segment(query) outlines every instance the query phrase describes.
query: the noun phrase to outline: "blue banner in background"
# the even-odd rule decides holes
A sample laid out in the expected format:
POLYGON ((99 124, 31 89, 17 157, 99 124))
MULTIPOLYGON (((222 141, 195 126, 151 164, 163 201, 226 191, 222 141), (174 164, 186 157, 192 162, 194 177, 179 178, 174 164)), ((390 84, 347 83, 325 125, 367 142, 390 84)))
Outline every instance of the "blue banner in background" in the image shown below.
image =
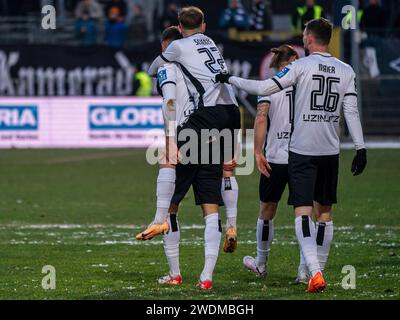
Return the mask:
POLYGON ((0 130, 37 130, 39 125, 38 110, 37 106, 6 106, 2 105, 0 108, 0 130))
POLYGON ((89 105, 89 128, 95 130, 107 130, 130 129, 160 129, 164 127, 164 124, 161 105, 151 105, 147 106, 135 105, 89 105))

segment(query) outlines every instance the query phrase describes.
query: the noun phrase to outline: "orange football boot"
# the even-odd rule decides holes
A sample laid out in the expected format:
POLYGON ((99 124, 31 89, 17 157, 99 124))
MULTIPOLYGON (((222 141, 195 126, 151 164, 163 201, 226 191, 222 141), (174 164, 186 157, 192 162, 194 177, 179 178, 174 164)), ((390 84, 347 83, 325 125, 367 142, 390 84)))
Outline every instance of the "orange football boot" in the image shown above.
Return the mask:
POLYGON ((144 231, 136 235, 136 240, 142 240, 142 241, 151 239, 155 236, 160 234, 164 234, 168 232, 169 228, 169 224, 166 222, 165 222, 161 224, 150 224, 148 228, 144 231))
POLYGON ((237 232, 235 228, 231 227, 232 228, 228 228, 225 234, 224 246, 223 247, 224 252, 229 253, 231 253, 235 251, 237 247, 237 232))
POLYGON ((326 287, 326 283, 323 277, 321 272, 318 272, 314 277, 310 277, 308 284, 307 292, 312 293, 322 292, 325 288, 326 287))

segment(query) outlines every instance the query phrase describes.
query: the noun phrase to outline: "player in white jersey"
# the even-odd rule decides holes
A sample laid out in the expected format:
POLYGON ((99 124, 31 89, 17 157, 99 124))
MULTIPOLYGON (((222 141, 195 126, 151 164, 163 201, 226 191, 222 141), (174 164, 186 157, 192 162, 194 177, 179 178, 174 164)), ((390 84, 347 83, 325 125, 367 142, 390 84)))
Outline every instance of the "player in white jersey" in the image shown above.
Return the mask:
POLYGON ((247 80, 221 73, 216 77, 216 81, 228 82, 251 94, 262 95, 271 95, 295 84, 296 90, 293 129, 289 145, 289 203, 295 207, 295 225, 296 235, 310 275, 307 292, 322 292, 326 284, 322 274, 328 256, 333 235, 332 206, 336 201, 339 153, 339 122, 342 109, 357 152, 352 164, 351 170, 354 176, 362 173, 366 165, 366 152, 358 110, 355 73, 351 67, 330 55, 328 47, 332 32, 332 25, 327 19, 314 19, 307 23, 303 35, 304 48, 310 52, 309 56, 295 61, 284 69, 276 76, 264 81, 247 80), (312 220, 313 204, 318 221, 316 230, 312 220))
MULTIPOLYGON (((221 194, 223 171, 222 163, 233 159, 237 138, 236 133, 240 128, 240 114, 233 91, 230 85, 214 83, 213 76, 222 70, 226 70, 225 63, 213 41, 202 33, 205 29, 204 16, 200 9, 193 7, 188 7, 181 10, 178 18, 184 39, 173 42, 153 63, 149 70, 149 74, 155 74, 158 68, 167 62, 176 62, 180 67, 187 81, 188 88, 194 98, 196 109, 185 124, 179 127, 179 132, 193 132, 197 138, 198 150, 189 150, 197 152, 196 159, 192 162, 190 155, 182 154, 188 161, 180 161, 176 168, 176 176, 175 193, 170 203, 177 207, 191 186, 193 186, 197 206, 201 205, 206 225, 204 234, 205 246, 205 266, 200 276, 199 287, 205 290, 212 289, 212 276, 218 256, 221 231, 219 216, 219 206, 224 205, 224 200, 221 194), (221 148, 221 158, 218 158, 216 163, 210 163, 210 158, 204 163, 202 150, 207 150, 212 157, 214 144, 221 148), (228 130, 230 134, 230 139, 224 139, 224 144, 229 146, 228 154, 223 152, 228 148, 220 145, 220 133, 224 130, 228 130), (215 130, 219 133, 204 142, 201 138, 204 130, 215 130)), ((233 196, 228 199, 236 205, 237 197, 237 184, 234 177, 229 177, 229 183, 225 183, 226 189, 233 196)), ((236 229, 234 237, 230 237, 227 232, 225 241, 236 245, 236 229)), ((186 146, 191 143, 189 135, 185 141, 178 140, 178 147, 186 146)))
MULTIPOLYGON (((194 105, 186 86, 185 80, 179 66, 173 63, 169 63, 159 68, 157 76, 157 87, 159 92, 163 98, 163 104, 162 108, 166 132, 166 147, 160 159, 160 167, 157 182, 157 211, 154 219, 147 229, 136 236, 137 240, 149 240, 159 234, 163 234, 164 249, 170 268, 169 274, 160 278, 158 283, 177 285, 181 284, 182 280, 179 265, 179 248, 180 232, 176 212, 169 214, 170 203, 175 189, 176 170, 176 166, 178 158, 176 143, 176 133, 177 127, 183 125, 194 110, 194 105)), ((181 38, 180 30, 176 27, 169 27, 163 31, 161 44, 163 52, 172 41, 181 38)))
MULTIPOLYGON (((171 61, 178 63, 184 72, 189 90, 194 98, 197 109, 195 114, 190 119, 187 128, 197 130, 202 129, 215 129, 222 130, 226 128, 232 131, 240 128, 240 116, 235 95, 230 85, 215 83, 209 79, 222 70, 226 70, 225 62, 213 40, 204 34, 205 29, 204 16, 201 10, 195 7, 186 7, 179 14, 180 27, 184 38, 178 41, 174 41, 152 64, 149 69, 149 74, 154 74, 159 66, 171 61)), ((232 164, 228 156, 224 168, 222 187, 222 196, 226 209, 227 220, 224 247, 224 252, 232 252, 236 249, 237 241, 236 223, 237 211, 238 185, 232 169, 232 164)), ((178 192, 175 201, 179 202, 184 192, 178 192)), ((232 143, 236 146, 236 137, 232 143)), ((214 203, 218 199, 211 199, 214 203)), ((188 180, 183 184, 188 185, 188 180)))
MULTIPOLYGON (((176 137, 176 127, 182 126, 188 119, 189 115, 194 112, 194 106, 181 70, 177 64, 173 63, 168 63, 159 68, 157 75, 157 87, 160 94, 163 98, 163 112, 166 131, 166 144, 168 152, 164 152, 161 160, 159 173, 157 181, 157 209, 155 217, 153 221, 145 231, 139 233, 136 238, 139 240, 149 240, 159 234, 164 234, 164 249, 169 265, 170 269, 167 275, 160 277, 159 284, 180 285, 182 281, 179 264, 179 247, 180 233, 177 215, 177 206, 170 207, 171 200, 175 187, 175 167, 177 160, 177 156, 170 153, 175 153, 176 149, 175 141, 176 137)), ((235 187, 230 184, 231 180, 229 178, 232 174, 235 164, 231 163, 224 165, 224 180, 222 194, 225 204, 230 204, 229 198, 235 191, 235 187)), ((182 37, 177 27, 169 27, 162 33, 162 49, 165 50, 172 41, 182 37)), ((227 225, 232 224, 229 214, 230 208, 227 208, 227 225)), ((233 202, 236 204, 237 200, 233 202)))
POLYGON ((182 10, 179 14, 180 27, 184 38, 174 42, 159 56, 154 60, 149 69, 148 74, 155 75, 159 67, 168 62, 176 62, 180 64, 185 75, 189 79, 188 83, 189 91, 194 93, 195 103, 198 107, 232 106, 237 104, 233 89, 229 84, 214 83, 211 79, 222 70, 226 71, 227 69, 225 62, 219 50, 213 40, 204 34, 205 30, 204 16, 200 9, 193 7, 182 8, 182 10))
MULTIPOLYGON (((263 276, 267 274, 267 264, 270 250, 274 235, 274 218, 276 214, 279 202, 288 182, 288 147, 291 128, 291 120, 293 111, 295 88, 291 87, 270 96, 259 96, 257 100, 257 113, 254 124, 254 152, 257 165, 261 173, 260 178, 259 186, 260 208, 256 226, 257 254, 256 258, 247 255, 243 259, 243 263, 246 269, 250 270, 259 277, 263 276)), ((297 52, 290 45, 283 45, 278 48, 274 48, 270 51, 274 53, 270 66, 278 73, 290 63, 299 57, 297 52)))

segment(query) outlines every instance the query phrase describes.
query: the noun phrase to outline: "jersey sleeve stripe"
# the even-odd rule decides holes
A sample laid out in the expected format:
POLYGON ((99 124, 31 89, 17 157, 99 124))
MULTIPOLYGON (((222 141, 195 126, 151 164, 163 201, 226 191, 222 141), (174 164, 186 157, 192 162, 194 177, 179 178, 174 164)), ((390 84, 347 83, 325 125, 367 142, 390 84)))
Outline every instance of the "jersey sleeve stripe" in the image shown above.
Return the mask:
POLYGON ((356 96, 357 98, 357 94, 355 93, 347 93, 343 96, 356 96))
POLYGON ((164 85, 168 84, 171 84, 176 85, 176 83, 172 81, 166 81, 162 83, 160 87, 161 89, 164 85))
POLYGON ((156 87, 157 91, 160 96, 163 96, 163 94, 160 86, 157 80, 157 84, 156 87))
POLYGON ((274 78, 271 78, 277 85, 281 91, 282 89, 283 91, 283 88, 279 82, 274 78))
POLYGON ((166 58, 165 57, 163 54, 160 54, 160 57, 166 62, 171 62, 166 58))

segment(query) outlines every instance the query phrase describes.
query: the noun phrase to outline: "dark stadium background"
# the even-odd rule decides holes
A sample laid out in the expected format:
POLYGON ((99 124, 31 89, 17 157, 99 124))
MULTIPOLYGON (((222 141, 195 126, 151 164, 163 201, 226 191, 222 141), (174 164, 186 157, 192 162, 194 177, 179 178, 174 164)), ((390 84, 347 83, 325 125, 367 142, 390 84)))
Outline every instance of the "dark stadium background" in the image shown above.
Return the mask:
MULTIPOLYGON (((400 129, 400 0, 381 0, 379 9, 367 10, 369 0, 361 1, 367 21, 354 31, 343 30, 341 8, 353 1, 316 0, 336 26, 330 52, 354 67, 357 73, 361 116, 368 152, 368 165, 363 175, 354 178, 349 172, 355 149, 343 122, 341 127, 342 145, 339 183, 339 203, 334 210, 336 230, 327 275, 328 287, 324 295, 306 296, 303 287, 293 286, 298 260, 298 248, 294 235, 292 210, 284 201, 280 204, 276 221, 276 238, 272 247, 268 278, 260 280, 242 270, 242 257, 255 251, 255 225, 258 209, 258 170, 249 175, 239 176, 238 251, 231 255, 221 253, 216 270, 215 292, 200 295, 195 286, 200 268, 199 251, 202 255, 203 221, 190 191, 182 204, 180 222, 183 226, 181 254, 184 283, 181 288, 160 288, 155 280, 167 269, 160 238, 143 243, 136 242, 134 236, 150 222, 154 214, 157 167, 146 162, 146 147, 162 134, 161 100, 145 72, 154 57, 159 54, 161 24, 171 1, 153 0, 125 0, 127 13, 119 22, 129 28, 125 38, 107 35, 106 12, 108 0, 98 0, 104 17, 90 25, 97 35, 83 39, 75 12, 79 0, 0 0, 0 299, 369 299, 399 299, 400 249, 399 223, 400 129), (57 290, 44 290, 41 285, 44 265, 53 265, 57 271, 57 290), (344 290, 341 285, 344 265, 353 265, 357 271, 357 290, 344 290), (56 29, 43 29, 41 8, 47 4, 54 5, 56 12, 56 29), (132 32, 132 7, 137 3, 143 6, 142 16, 132 32), (123 114, 135 115, 135 120, 122 122, 123 114)), ((219 20, 229 1, 219 0, 175 0, 177 8, 188 4, 200 6, 206 14, 207 32, 220 48, 233 74, 254 79, 264 78, 273 71, 268 68, 268 50, 283 43, 291 43, 302 53, 301 31, 292 31, 291 17, 305 1, 267 0, 263 30, 240 30, 236 27, 222 28, 219 20)), ((253 128, 256 98, 237 91, 241 109, 244 129, 253 128)), ((246 11, 251 10, 251 0, 241 0, 246 11)))
MULTIPOLYGON (((74 11, 79 1, 75 0, 34 1, 20 0, 1 0, 0 5, 0 49, 4 52, 19 51, 18 63, 10 70, 15 82, 19 81, 17 75, 21 67, 46 67, 70 69, 87 66, 110 66, 117 69, 119 65, 115 58, 115 51, 122 51, 138 71, 147 67, 152 58, 158 54, 159 48, 160 22, 169 4, 173 2, 179 7, 189 4, 201 6, 206 15, 207 31, 224 50, 224 55, 228 62, 237 63, 233 68, 236 74, 255 78, 262 76, 264 71, 260 69, 262 59, 272 47, 284 42, 301 45, 301 38, 291 32, 291 16, 304 1, 266 1, 264 31, 235 31, 235 27, 225 31, 219 25, 219 20, 229 1, 222 0, 214 1, 186 1, 182 0, 170 1, 156 0, 152 1, 126 0, 126 16, 124 20, 128 27, 132 18, 132 6, 138 4, 142 6, 147 30, 137 41, 129 36, 119 49, 110 48, 104 40, 106 13, 101 20, 97 22, 97 40, 91 45, 82 46, 75 30, 76 18, 74 11), (57 12, 57 28, 53 30, 43 30, 40 23, 43 16, 40 11, 41 6, 48 3, 54 5, 57 12), (244 62, 251 63, 251 69, 248 75, 244 62)), ((358 70, 361 85, 362 117, 366 134, 374 136, 395 136, 400 134, 400 126, 396 125, 400 120, 398 105, 400 100, 398 88, 400 64, 399 48, 400 44, 400 2, 392 0, 381 0, 385 23, 375 32, 363 30, 362 41, 358 45, 359 64, 358 70), (372 67, 378 65, 379 74, 371 74, 372 67)), ((339 28, 342 20, 341 8, 352 1, 326 1, 316 1, 323 8, 325 13, 336 25, 338 38, 333 51, 349 64, 354 60, 350 32, 339 28)), ((246 127, 250 127, 252 121, 254 98, 245 96, 242 100, 246 127)), ((140 85, 139 80, 133 80, 128 89, 103 93, 103 95, 134 95, 140 85)), ((9 95, 37 96, 38 91, 17 93, 0 92, 1 95, 9 95)), ((80 90, 71 95, 96 95, 96 92, 80 90)), ((243 0, 243 7, 249 12, 251 8, 251 0, 243 0)), ((60 95, 51 91, 39 93, 41 95, 60 95)), ((106 9, 107 0, 99 0, 99 4, 106 9)), ((368 1, 359 1, 366 8, 368 1)), ((133 72, 131 78, 136 79, 133 72)), ((152 96, 157 93, 153 89, 152 96)))

